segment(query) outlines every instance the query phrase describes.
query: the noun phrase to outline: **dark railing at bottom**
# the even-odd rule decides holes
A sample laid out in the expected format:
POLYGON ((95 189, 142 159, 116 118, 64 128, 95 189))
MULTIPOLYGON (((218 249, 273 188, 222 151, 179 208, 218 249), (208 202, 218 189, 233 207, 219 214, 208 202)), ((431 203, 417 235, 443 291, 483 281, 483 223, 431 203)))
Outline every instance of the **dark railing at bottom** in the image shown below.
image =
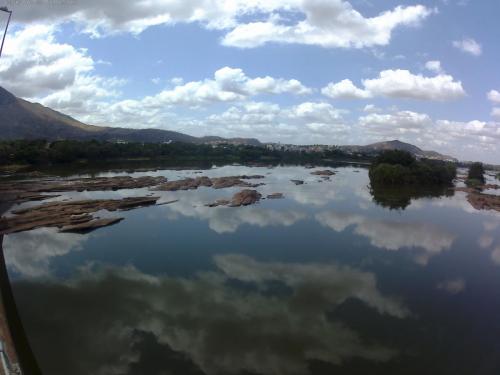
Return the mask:
POLYGON ((23 375, 43 375, 37 363, 28 341, 17 309, 8 274, 5 261, 3 247, 3 235, 0 235, 0 291, 4 305, 4 309, 14 347, 21 369, 23 375))

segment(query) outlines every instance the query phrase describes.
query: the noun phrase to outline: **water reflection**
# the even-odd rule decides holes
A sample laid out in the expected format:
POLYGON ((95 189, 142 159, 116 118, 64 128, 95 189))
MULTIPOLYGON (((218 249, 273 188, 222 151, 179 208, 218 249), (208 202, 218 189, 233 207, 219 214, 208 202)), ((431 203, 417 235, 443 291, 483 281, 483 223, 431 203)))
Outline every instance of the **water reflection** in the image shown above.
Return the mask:
POLYGON ((428 189, 424 189, 421 187, 416 188, 410 187, 398 187, 394 188, 388 187, 379 187, 373 187, 370 191, 374 202, 383 207, 391 209, 406 209, 412 202, 414 200, 425 198, 454 197, 454 191, 448 188, 428 189))
POLYGON ((32 231, 14 234, 5 237, 4 244, 6 263, 10 270, 24 277, 40 277, 49 275, 51 260, 56 257, 62 257, 72 251, 78 251, 82 249, 82 245, 89 237, 78 234, 64 233, 58 233, 57 229, 51 228, 43 228, 32 231))
POLYGON ((167 218, 171 220, 177 219, 179 215, 185 217, 208 221, 209 228, 219 234, 236 232, 240 226, 245 224, 259 227, 278 226, 290 226, 306 218, 306 214, 295 209, 287 209, 277 210, 256 206, 240 208, 238 209, 227 207, 210 208, 205 206, 207 199, 192 197, 194 198, 188 200, 182 199, 174 204, 163 207, 167 218))
POLYGON ((387 250, 399 250, 405 248, 418 248, 424 251, 418 254, 415 259, 419 264, 426 265, 431 257, 436 255, 445 250, 450 248, 453 243, 455 236, 447 231, 435 225, 429 223, 409 222, 373 219, 359 214, 331 211, 327 211, 316 214, 316 220, 321 224, 332 229, 337 232, 341 232, 353 225, 355 233, 369 239, 371 244, 376 247, 387 250))
POLYGON ((214 258, 217 271, 200 274, 191 279, 147 275, 132 267, 88 269, 67 282, 34 283, 27 281, 16 283, 15 288, 23 318, 26 323, 35 352, 46 374, 138 374, 137 369, 149 367, 149 374, 173 373, 171 366, 177 367, 178 373, 235 374, 309 374, 308 363, 314 360, 337 365, 350 358, 361 358, 376 362, 387 361, 398 354, 395 349, 379 345, 367 336, 363 337, 330 314, 351 299, 360 301, 373 311, 392 319, 401 319, 408 316, 408 310, 396 300, 379 292, 374 274, 335 264, 301 264, 274 262, 264 263, 243 255, 221 255, 214 258), (51 306, 51 314, 39 314, 40 306, 51 306), (161 354, 154 362, 147 362, 155 352, 161 354), (47 336, 51 338, 51 345, 46 345, 47 336))

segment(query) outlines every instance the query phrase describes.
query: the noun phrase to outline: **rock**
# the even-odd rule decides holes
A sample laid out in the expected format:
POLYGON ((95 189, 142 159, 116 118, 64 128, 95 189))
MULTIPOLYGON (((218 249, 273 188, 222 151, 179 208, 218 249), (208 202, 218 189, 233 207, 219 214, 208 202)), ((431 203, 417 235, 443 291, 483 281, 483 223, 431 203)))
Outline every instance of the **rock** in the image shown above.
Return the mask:
POLYGON ((312 175, 323 176, 331 176, 336 174, 335 172, 328 170, 323 170, 319 171, 311 172, 312 175))
POLYGON ((207 177, 198 177, 196 178, 189 178, 167 182, 158 186, 155 190, 166 191, 190 190, 195 190, 199 188, 197 187, 204 186, 208 187, 212 186, 211 180, 207 177))
POLYGON ((255 190, 253 190, 245 189, 240 192, 235 194, 232 199, 230 205, 230 207, 248 206, 256 203, 261 199, 262 195, 255 190))
POLYGON ((282 199, 284 197, 283 194, 284 193, 275 193, 267 195, 267 198, 270 199, 282 199))
POLYGON ((302 180, 291 180, 291 182, 292 182, 296 185, 303 185, 304 183, 304 181, 302 180))
POLYGON ((79 224, 70 225, 62 227, 59 232, 74 233, 86 233, 94 230, 100 228, 112 225, 122 221, 125 218, 106 218, 104 219, 97 219, 86 222, 79 224))
MULTIPOLYGON (((0 218, 0 235, 4 234, 15 233, 45 227, 55 227, 62 228, 89 223, 96 220, 92 214, 101 210, 114 211, 124 211, 155 204, 160 197, 132 197, 116 200, 92 200, 70 201, 60 201, 47 203, 29 208, 12 211, 13 216, 0 218)), ((107 223, 102 221, 92 226, 97 229, 99 223, 107 223)), ((93 229, 91 225, 87 230, 93 229)))
POLYGON ((500 196, 496 195, 477 193, 470 193, 467 197, 468 202, 476 209, 481 210, 491 210, 500 211, 500 196))
POLYGON ((205 205, 208 207, 228 206, 231 202, 232 201, 224 199, 220 199, 210 204, 205 205))
POLYGON ((46 192, 91 191, 114 191, 122 189, 128 189, 143 188, 158 185, 167 181, 165 177, 152 177, 148 176, 136 178, 128 176, 119 176, 117 177, 107 177, 89 178, 65 180, 57 180, 53 179, 34 181, 27 180, 21 181, 5 182, 0 184, 0 196, 15 196, 14 201, 19 203, 30 200, 41 200, 55 197, 50 195, 46 198, 38 193, 46 192))
POLYGON ((166 191, 189 190, 196 190, 199 186, 211 187, 215 189, 220 189, 234 187, 257 187, 263 184, 253 184, 243 181, 249 179, 260 179, 265 177, 259 175, 251 176, 242 175, 244 176, 233 176, 208 178, 206 176, 194 178, 190 178, 168 182, 160 185, 156 190, 166 191))

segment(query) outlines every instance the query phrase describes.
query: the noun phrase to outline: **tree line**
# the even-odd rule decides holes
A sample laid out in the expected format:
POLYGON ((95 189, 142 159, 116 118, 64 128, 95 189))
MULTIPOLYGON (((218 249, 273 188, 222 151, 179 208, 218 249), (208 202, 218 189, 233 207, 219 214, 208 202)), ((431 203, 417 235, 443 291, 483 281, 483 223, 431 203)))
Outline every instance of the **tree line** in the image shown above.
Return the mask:
POLYGON ((66 140, 51 142, 43 140, 0 141, 0 165, 26 164, 31 165, 48 165, 68 163, 73 163, 78 161, 97 162, 143 158, 152 160, 185 161, 212 161, 235 162, 270 162, 299 163, 316 162, 327 159, 336 160, 344 158, 354 158, 338 150, 311 153, 299 151, 270 150, 264 147, 241 145, 218 145, 198 144, 175 142, 167 144, 157 143, 118 143, 94 140, 88 141, 80 141, 66 140))

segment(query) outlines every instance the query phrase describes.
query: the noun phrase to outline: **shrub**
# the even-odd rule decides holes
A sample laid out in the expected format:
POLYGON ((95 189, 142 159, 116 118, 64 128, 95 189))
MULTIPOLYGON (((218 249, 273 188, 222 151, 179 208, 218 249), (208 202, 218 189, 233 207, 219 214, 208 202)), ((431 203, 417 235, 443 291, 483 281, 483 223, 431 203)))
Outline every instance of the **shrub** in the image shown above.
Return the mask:
POLYGON ((470 166, 468 174, 468 180, 477 180, 481 182, 483 185, 485 182, 484 172, 485 173, 484 167, 482 163, 474 163, 470 166))

